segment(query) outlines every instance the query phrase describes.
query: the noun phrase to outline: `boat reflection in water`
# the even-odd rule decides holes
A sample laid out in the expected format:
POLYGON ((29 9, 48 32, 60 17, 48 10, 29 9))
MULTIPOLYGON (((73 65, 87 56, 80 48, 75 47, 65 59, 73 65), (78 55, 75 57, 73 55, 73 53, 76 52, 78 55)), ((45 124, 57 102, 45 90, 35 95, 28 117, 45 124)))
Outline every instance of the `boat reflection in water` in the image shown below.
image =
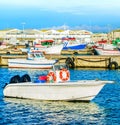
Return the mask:
MULTIPOLYGON (((20 115, 21 113, 24 115, 20 116, 19 121, 21 121, 26 115, 31 117, 30 118, 30 120, 26 119, 26 123, 27 121, 27 120, 32 123, 32 121, 36 121, 36 119, 38 120, 40 124, 48 123, 53 124, 63 124, 67 123, 72 124, 89 124, 89 123, 103 124, 105 123, 105 119, 104 110, 94 103, 93 102, 89 103, 70 102, 58 101, 37 101, 18 99, 9 98, 5 98, 4 100, 7 104, 7 105, 4 110, 9 112, 10 115, 10 112, 16 115, 20 115)), ((13 118, 14 120, 14 117, 13 118)), ((12 118, 11 119, 12 121, 12 118)))

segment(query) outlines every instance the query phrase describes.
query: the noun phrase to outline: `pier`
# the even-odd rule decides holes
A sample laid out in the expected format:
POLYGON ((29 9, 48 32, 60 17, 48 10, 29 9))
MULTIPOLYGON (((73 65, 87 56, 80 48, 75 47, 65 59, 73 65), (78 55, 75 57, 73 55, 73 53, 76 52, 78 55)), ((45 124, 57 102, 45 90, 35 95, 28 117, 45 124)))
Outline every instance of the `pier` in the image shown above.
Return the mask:
MULTIPOLYGON (((58 63, 65 63, 71 68, 79 68, 77 67, 82 68, 101 68, 116 69, 120 68, 120 56, 114 55, 108 55, 110 56, 106 55, 107 56, 103 55, 105 56, 101 55, 84 55, 86 56, 78 55, 46 55, 44 56, 48 59, 57 59, 58 61, 58 63)), ((0 66, 8 66, 8 59, 23 58, 27 58, 27 55, 1 55, 0 58, 0 66)))
POLYGON ((64 56, 66 55, 62 56, 64 55, 56 56, 58 55, 50 56, 46 55, 47 58, 52 59, 58 59, 59 61, 59 63, 66 63, 66 64, 70 66, 68 67, 77 68, 101 68, 116 69, 118 69, 120 66, 120 56, 116 56, 114 55, 115 56, 108 55, 110 56, 101 55, 103 56, 99 55, 88 55, 84 56, 74 55, 66 56, 68 55, 64 56))

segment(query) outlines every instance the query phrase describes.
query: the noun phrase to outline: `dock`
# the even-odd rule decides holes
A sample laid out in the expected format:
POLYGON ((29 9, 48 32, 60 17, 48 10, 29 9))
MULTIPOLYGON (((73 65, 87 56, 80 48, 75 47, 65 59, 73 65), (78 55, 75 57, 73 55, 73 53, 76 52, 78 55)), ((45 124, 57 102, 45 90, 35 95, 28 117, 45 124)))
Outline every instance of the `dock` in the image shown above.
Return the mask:
POLYGON ((71 68, 102 68, 115 69, 119 69, 120 67, 120 56, 118 55, 83 55, 85 56, 79 55, 53 55, 49 56, 51 55, 46 55, 46 58, 51 59, 58 59, 58 63, 65 63, 71 68))
MULTIPOLYGON (((79 55, 46 55, 44 56, 48 59, 54 59, 58 60, 58 63, 65 63, 71 68, 79 68, 77 67, 82 68, 100 68, 115 69, 119 69, 120 67, 120 56, 118 55, 83 55, 85 56, 79 55)), ((27 58, 27 55, 1 55, 0 58, 0 66, 8 66, 8 59, 23 58, 27 58)))

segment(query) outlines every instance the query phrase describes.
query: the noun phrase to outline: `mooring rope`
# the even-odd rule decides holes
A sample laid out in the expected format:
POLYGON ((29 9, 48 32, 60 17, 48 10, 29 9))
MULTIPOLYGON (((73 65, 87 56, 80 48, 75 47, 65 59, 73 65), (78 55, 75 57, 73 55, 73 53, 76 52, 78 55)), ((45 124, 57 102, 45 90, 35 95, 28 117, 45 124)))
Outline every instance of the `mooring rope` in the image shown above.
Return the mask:
POLYGON ((101 62, 105 61, 110 60, 110 58, 102 60, 96 60, 98 61, 94 60, 95 61, 91 60, 88 60, 80 58, 76 58, 78 59, 89 62, 101 62))

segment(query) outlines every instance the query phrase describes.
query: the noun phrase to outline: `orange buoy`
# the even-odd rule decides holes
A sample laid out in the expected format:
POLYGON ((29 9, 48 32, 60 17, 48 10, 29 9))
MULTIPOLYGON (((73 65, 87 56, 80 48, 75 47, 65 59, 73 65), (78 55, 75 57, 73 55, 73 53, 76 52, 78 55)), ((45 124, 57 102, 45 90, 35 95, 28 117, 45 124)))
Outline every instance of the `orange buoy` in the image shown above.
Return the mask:
POLYGON ((70 75, 69 71, 66 69, 62 69, 59 74, 60 75, 60 79, 63 81, 67 81, 69 79, 70 75))
POLYGON ((47 81, 49 82, 54 81, 55 83, 56 79, 56 76, 54 72, 52 71, 50 71, 47 76, 47 81))

